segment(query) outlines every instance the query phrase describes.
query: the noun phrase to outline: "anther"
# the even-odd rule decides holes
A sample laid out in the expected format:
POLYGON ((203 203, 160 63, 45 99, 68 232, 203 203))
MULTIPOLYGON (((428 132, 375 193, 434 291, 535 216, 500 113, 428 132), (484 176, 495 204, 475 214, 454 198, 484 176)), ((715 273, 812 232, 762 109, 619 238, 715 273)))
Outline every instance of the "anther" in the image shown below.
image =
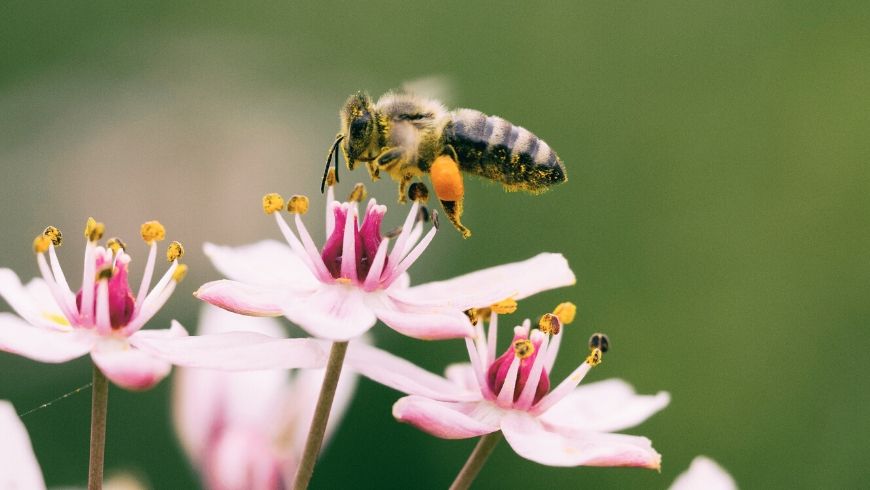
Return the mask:
POLYGON ((603 333, 593 333, 589 340, 589 345, 590 349, 600 349, 602 353, 608 352, 609 348, 609 339, 607 335, 603 333))
POLYGON ((35 253, 39 254, 47 252, 51 243, 52 243, 51 239, 43 234, 36 236, 33 242, 33 249, 35 253))
POLYGON ((112 278, 114 274, 114 268, 110 266, 109 267, 105 267, 97 271, 97 281, 105 279, 107 280, 112 278))
POLYGON ((527 339, 518 339, 513 342, 513 348, 516 356, 520 359, 525 359, 531 356, 534 352, 535 348, 531 341, 527 339))
POLYGON ((63 239, 61 231, 57 228, 53 226, 47 226, 43 232, 43 235, 50 239, 52 243, 55 247, 61 247, 63 239))
POLYGON ((166 256, 168 262, 172 262, 179 259, 183 257, 184 253, 184 249, 181 243, 177 241, 172 241, 167 249, 166 256))
POLYGON ((436 229, 440 229, 439 217, 438 219, 439 214, 438 214, 437 210, 433 210, 431 214, 431 218, 433 225, 436 229))
POLYGON ((115 254, 119 253, 119 251, 126 251, 127 246, 120 238, 114 237, 108 240, 106 244, 107 248, 111 250, 115 254))
POLYGON ((400 235, 402 231, 402 228, 403 227, 399 226, 385 233, 384 237, 391 239, 395 238, 400 235))
POLYGON ((517 308, 517 302, 513 298, 509 297, 491 305, 490 307, 491 311, 500 314, 507 314, 514 313, 517 308))
POLYGON ((603 358, 603 352, 599 348, 594 348, 587 357, 585 362, 591 366, 594 367, 598 365, 602 362, 603 358))
POLYGON ((91 217, 89 217, 86 224, 84 235, 90 242, 95 242, 101 239, 105 231, 105 227, 103 223, 97 222, 91 217))
POLYGON ((361 183, 357 183, 354 187, 349 195, 348 200, 350 202, 361 202, 365 199, 367 195, 367 191, 365 185, 361 183))
POLYGON ((408 197, 413 201, 417 201, 423 203, 427 202, 429 197, 429 192, 427 186, 421 182, 414 182, 409 186, 408 193, 408 197))
POLYGON ((266 214, 271 214, 278 211, 282 210, 284 206, 284 201, 280 194, 274 193, 270 193, 263 196, 262 201, 263 209, 266 214))
POLYGON ((157 241, 161 241, 165 239, 165 228, 160 222, 155 220, 156 221, 149 221, 142 224, 140 228, 140 235, 144 242, 149 245, 157 241))
POLYGON ((176 282, 176 283, 180 283, 186 276, 188 272, 188 266, 184 264, 179 264, 172 276, 172 280, 176 282))
POLYGON ((428 222, 430 219, 430 213, 428 209, 425 205, 420 205, 416 219, 417 221, 428 222))
POLYGON ((303 195, 292 195, 289 200, 287 207, 287 211, 294 214, 299 214, 301 215, 307 213, 309 206, 309 200, 307 196, 303 195))
POLYGON ((337 178, 336 173, 334 168, 330 168, 327 174, 326 179, 326 187, 330 187, 334 186, 337 181, 337 178))
POLYGON ((546 334, 558 335, 560 333, 562 324, 560 317, 555 314, 551 313, 546 313, 540 318, 538 326, 540 331, 546 334))
POLYGON ((563 302, 556 306, 552 313, 557 316, 563 325, 569 324, 573 322, 575 318, 577 309, 573 303, 569 302, 563 302))

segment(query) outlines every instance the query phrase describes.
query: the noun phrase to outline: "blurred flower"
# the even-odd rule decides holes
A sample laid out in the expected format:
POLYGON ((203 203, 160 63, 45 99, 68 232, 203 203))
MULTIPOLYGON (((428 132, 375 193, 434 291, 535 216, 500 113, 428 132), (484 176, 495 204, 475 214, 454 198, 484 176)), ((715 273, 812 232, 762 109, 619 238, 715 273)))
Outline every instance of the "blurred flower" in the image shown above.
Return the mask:
MULTIPOLYGON (((186 453, 203 478, 205 485, 212 489, 268 489, 283 488, 283 481, 289 487, 299 462, 323 376, 322 369, 297 371, 291 378, 286 371, 277 370, 230 373, 224 371, 183 368, 177 371, 174 388, 174 419, 176 428, 186 453)), ((205 307, 200 322, 199 334, 219 334, 230 331, 252 332, 275 337, 282 336, 282 328, 274 319, 252 318, 235 315, 213 307, 205 307)), ((340 380, 327 431, 327 437, 349 404, 356 382, 355 375, 346 375, 340 380)))
POLYGON ((448 366, 445 379, 385 352, 368 346, 352 345, 347 361, 360 373, 374 380, 410 395, 399 400, 392 409, 395 417, 437 437, 459 439, 480 436, 501 430, 513 450, 524 458, 549 466, 636 466, 659 469, 661 458, 647 438, 610 433, 637 425, 669 404, 669 395, 663 391, 653 396, 636 395, 631 386, 621 380, 614 379, 577 387, 589 370, 600 362, 607 348, 606 337, 596 333, 591 342, 591 352, 585 361, 560 384, 551 390, 548 375, 555 361, 563 322, 573 318, 573 305, 565 303, 552 314, 543 315, 538 329, 531 330, 529 321, 515 328, 512 344, 505 353, 496 358, 497 313, 471 310, 470 315, 475 318, 476 337, 465 339, 471 362, 448 366), (491 320, 487 338, 484 334, 483 319, 486 315, 491 320))
POLYGON ((670 490, 736 490, 737 486, 734 480, 724 469, 711 459, 704 456, 698 456, 692 462, 689 468, 683 473, 679 475, 670 488, 670 490))
POLYGON ((388 208, 371 199, 360 222, 358 203, 365 196, 364 188, 358 184, 347 203, 334 202, 331 184, 327 195, 326 242, 319 252, 300 217, 308 210, 308 199, 303 196, 290 197, 287 208, 294 216, 298 238, 281 215, 285 200, 276 194, 269 194, 263 199, 264 210, 274 216, 289 246, 271 240, 234 248, 206 244, 205 251, 219 270, 231 279, 207 283, 196 292, 197 297, 227 310, 251 316, 285 316, 315 337, 337 341, 346 341, 365 333, 378 319, 402 334, 421 339, 441 339, 473 335, 473 328, 463 311, 469 308, 494 304, 506 298, 519 299, 543 290, 573 284, 575 279, 564 258, 557 254, 542 254, 525 261, 487 269, 446 281, 410 287, 407 271, 429 245, 437 230, 437 214, 433 213, 434 226, 423 236, 424 217, 428 214, 418 200, 414 202, 388 254, 391 233, 383 237, 379 227, 388 208))
POLYGON ((6 401, 0 401, 0 452, 0 488, 5 489, 37 490, 45 488, 42 472, 34 454, 28 434, 10 402, 6 401))
POLYGON ((131 260, 122 241, 116 238, 108 240, 105 247, 97 245, 104 232, 104 225, 89 218, 85 231, 86 243, 82 287, 76 294, 72 292, 58 261, 56 250, 64 241, 60 230, 51 226, 35 239, 33 245, 42 279, 35 278, 24 287, 11 269, 0 269, 0 294, 18 314, 0 313, 0 349, 42 362, 59 363, 77 358, 89 352, 94 362, 105 375, 119 386, 129 389, 144 389, 152 387, 169 373, 172 365, 136 349, 137 342, 144 338, 161 339, 187 335, 185 331, 177 322, 169 329, 144 331, 140 330, 166 302, 186 272, 187 267, 179 262, 184 250, 179 242, 172 242, 167 250, 168 270, 153 289, 149 290, 157 254, 156 242, 165 239, 165 229, 155 220, 142 225, 142 237, 150 249, 140 289, 135 297, 128 283, 128 266, 131 260))

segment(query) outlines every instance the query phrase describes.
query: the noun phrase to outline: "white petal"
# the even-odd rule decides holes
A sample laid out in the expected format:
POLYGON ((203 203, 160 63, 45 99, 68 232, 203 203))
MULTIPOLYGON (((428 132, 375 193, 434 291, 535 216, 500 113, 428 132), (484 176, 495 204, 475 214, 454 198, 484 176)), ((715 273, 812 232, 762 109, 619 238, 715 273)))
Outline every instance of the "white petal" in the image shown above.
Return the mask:
POLYGON ((0 401, 0 452, 0 489, 38 490, 46 487, 28 435, 24 426, 18 417, 11 403, 7 401, 0 401))
POLYGON ((131 390, 143 390, 151 388, 168 375, 171 369, 171 364, 165 361, 152 356, 128 344, 126 340, 105 338, 99 341, 91 353, 93 361, 106 377, 120 387, 131 390))
POLYGON ((738 488, 733 478, 719 465, 711 459, 704 456, 698 456, 692 462, 688 470, 678 476, 670 488, 670 490, 735 490, 738 488))
POLYGON ((325 285, 315 293, 303 298, 300 298, 284 308, 284 315, 314 337, 336 341, 346 341, 360 336, 370 329, 376 322, 376 316, 365 300, 366 293, 352 285, 325 285))
POLYGON ((40 362, 53 363, 62 363, 79 357, 90 351, 96 338, 91 331, 79 329, 66 331, 31 325, 13 314, 0 312, 0 350, 20 355, 40 362))
POLYGON ((17 276, 12 270, 0 267, 0 295, 20 316, 33 325, 52 326, 59 327, 59 322, 50 320, 54 318, 60 320, 65 318, 53 297, 47 285, 42 278, 33 278, 26 287, 22 285, 17 276))
POLYGON ((393 414, 396 419, 402 422, 408 423, 434 436, 447 439, 464 439, 483 435, 497 431, 500 427, 477 416, 479 405, 486 402, 472 403, 440 402, 424 397, 411 395, 400 399, 393 405, 393 414))
POLYGON ((409 288, 406 293, 408 299, 413 298, 423 302, 447 304, 460 310, 476 307, 484 307, 509 297, 519 300, 542 291, 575 284, 576 279, 562 254, 543 253, 527 260, 484 269, 443 281, 433 282, 409 288))
POLYGON ((204 284, 193 294, 198 298, 213 305, 238 314, 252 316, 281 316, 286 303, 293 300, 286 290, 268 286, 262 286, 228 280, 218 280, 204 284))
POLYGON ((264 240, 257 243, 235 247, 223 246, 207 243, 203 245, 204 251, 218 270, 229 279, 255 285, 278 287, 287 287, 295 289, 310 289, 316 286, 318 282, 311 273, 303 258, 294 253, 286 244, 273 240, 264 240))
POLYGON ((405 302, 393 300, 379 302, 381 303, 374 307, 375 315, 389 327, 407 336, 425 340, 437 340, 466 337, 474 335, 474 330, 468 318, 461 310, 449 308, 426 306, 420 306, 405 302))
POLYGON ((549 427, 528 413, 514 410, 507 412, 501 421, 501 429, 506 439, 517 454, 531 461, 550 466, 630 466, 660 469, 661 456, 652 448, 650 440, 643 437, 587 431, 560 429, 549 427))
POLYGON ((541 419, 550 424, 578 429, 608 432, 618 431, 638 425, 648 418, 668 405, 671 397, 665 391, 654 395, 637 395, 631 385, 620 379, 611 379, 603 381, 581 385, 541 415, 541 419))
POLYGON ((446 378, 455 384, 471 392, 477 391, 480 389, 476 375, 471 364, 469 363, 455 363, 448 366, 445 371, 446 378))

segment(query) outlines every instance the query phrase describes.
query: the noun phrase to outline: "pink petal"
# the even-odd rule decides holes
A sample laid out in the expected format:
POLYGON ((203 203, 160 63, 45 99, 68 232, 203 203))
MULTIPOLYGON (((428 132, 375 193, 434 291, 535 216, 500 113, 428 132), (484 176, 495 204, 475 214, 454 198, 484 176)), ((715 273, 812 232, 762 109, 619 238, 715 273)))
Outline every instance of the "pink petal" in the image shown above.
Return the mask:
POLYGON ((497 420, 499 415, 488 402, 472 403, 460 403, 435 401, 424 397, 411 395, 400 399, 393 405, 393 416, 399 421, 408 423, 434 436, 447 439, 464 439, 483 435, 497 431, 500 427, 495 423, 486 421, 476 412, 479 410, 492 411, 487 418, 497 420))
POLYGON ((131 390, 144 390, 153 387, 169 374, 171 369, 171 364, 165 361, 152 356, 132 346, 123 339, 104 338, 99 341, 91 353, 93 361, 106 377, 120 387, 131 390))
POLYGON ((733 478, 724 469, 711 459, 704 456, 698 456, 692 462, 688 470, 678 476, 670 488, 670 490, 735 490, 738 488, 733 478))
POLYGON ((415 338, 426 340, 437 340, 474 336, 474 329, 466 315, 461 310, 420 306, 409 303, 397 301, 385 302, 374 310, 378 318, 391 328, 405 335, 415 338))
POLYGON ((531 461, 550 466, 627 466, 660 469, 661 456, 652 448, 650 440, 643 437, 587 431, 562 429, 548 427, 530 414, 518 411, 510 411, 501 419, 501 429, 508 442, 517 454, 531 461))
POLYGON ((459 310, 490 305, 510 296, 518 300, 543 291, 574 284, 576 279, 565 258, 561 254, 543 253, 527 260, 484 269, 443 281, 433 282, 409 288, 404 298, 412 298, 431 303, 445 303, 459 310))
POLYGON ((612 379, 603 381, 581 385, 539 417, 550 425, 576 429, 607 432, 613 432, 636 426, 668 405, 671 397, 665 391, 654 395, 637 395, 632 386, 622 380, 612 379))
POLYGON ((470 363, 455 363, 448 366, 445 371, 445 377, 454 384, 472 392, 481 390, 475 372, 470 363))
POLYGON ((58 326, 57 322, 49 320, 53 317, 59 319, 65 318, 44 280, 40 278, 34 278, 26 286, 22 285, 17 276, 12 270, 0 267, 0 295, 13 309, 17 313, 28 322, 34 325, 49 326, 58 326))
POLYGON ((80 357, 90 351, 94 343, 95 339, 91 331, 77 329, 66 331, 31 325, 13 314, 0 312, 0 350, 8 352, 41 362, 50 363, 61 363, 80 357))
POLYGON ((357 340, 350 344, 345 361, 350 368, 374 381, 407 394, 418 395, 442 401, 474 401, 482 399, 479 391, 468 390, 441 377, 423 369, 408 361, 375 347, 363 344, 357 340))
POLYGON ((281 462, 277 454, 271 450, 270 441, 267 435, 237 427, 230 427, 215 435, 203 465, 205 485, 212 490, 270 490, 283 488, 281 478, 281 462))
POLYGON ((11 403, 7 401, 0 401, 0 443, 0 488, 7 489, 44 489, 45 485, 40 468, 35 456, 27 431, 17 415, 11 403))
POLYGON ((273 287, 258 286, 229 280, 219 280, 204 284, 194 293, 196 297, 213 305, 238 314, 253 316, 281 316, 284 306, 289 300, 284 292, 273 287))
POLYGON ((238 247, 222 246, 206 242, 203 246, 204 252, 211 260, 214 266, 227 278, 236 281, 255 285, 289 287, 296 289, 310 289, 316 286, 318 281, 314 278, 304 260, 292 251, 286 244, 273 240, 265 240, 255 243, 238 247))
POLYGON ((237 371, 323 367, 327 358, 328 344, 314 339, 295 339, 277 338, 259 333, 240 331, 185 337, 159 337, 148 335, 148 331, 140 331, 129 338, 131 344, 153 356, 180 366, 237 371))
POLYGON ((353 286, 339 284, 335 285, 325 285, 315 293, 309 296, 300 298, 284 307, 284 315, 314 337, 336 341, 346 341, 361 335, 370 329, 376 323, 376 316, 372 309, 366 303, 366 293, 353 286))

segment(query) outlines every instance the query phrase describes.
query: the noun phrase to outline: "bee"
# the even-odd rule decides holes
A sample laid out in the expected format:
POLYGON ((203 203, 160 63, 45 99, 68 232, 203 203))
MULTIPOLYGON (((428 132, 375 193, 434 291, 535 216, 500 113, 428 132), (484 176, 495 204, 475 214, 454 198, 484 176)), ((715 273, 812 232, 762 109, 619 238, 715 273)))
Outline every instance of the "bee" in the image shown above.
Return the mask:
POLYGON ((338 170, 338 148, 344 156, 348 169, 352 171, 360 164, 364 164, 374 182, 383 172, 398 182, 399 202, 405 202, 410 181, 428 174, 447 217, 464 238, 468 238, 472 232, 462 224, 464 187, 462 171, 501 183, 507 191, 524 191, 536 194, 546 191, 549 187, 567 180, 564 164, 548 144, 523 127, 517 126, 497 116, 490 116, 473 109, 449 110, 437 100, 408 93, 387 93, 376 102, 367 94, 360 92, 349 97, 340 111, 341 129, 329 151, 321 187, 323 191, 333 156, 336 175, 338 170))

